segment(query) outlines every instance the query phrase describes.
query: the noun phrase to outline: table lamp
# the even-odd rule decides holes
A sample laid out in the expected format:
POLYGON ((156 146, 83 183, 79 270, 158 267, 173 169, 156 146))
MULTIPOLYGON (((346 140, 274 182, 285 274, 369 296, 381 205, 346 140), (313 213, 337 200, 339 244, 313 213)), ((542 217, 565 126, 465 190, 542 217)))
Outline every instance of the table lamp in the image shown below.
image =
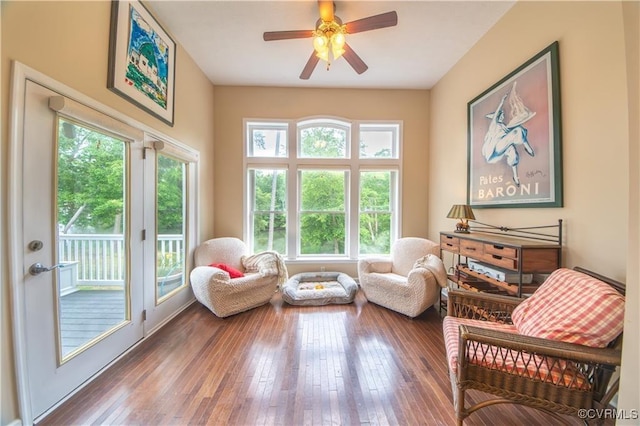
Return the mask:
POLYGON ((456 229, 455 232, 462 233, 469 233, 469 227, 468 220, 476 220, 473 212, 471 206, 467 205, 453 205, 448 214, 447 218, 461 219, 456 225, 456 229))

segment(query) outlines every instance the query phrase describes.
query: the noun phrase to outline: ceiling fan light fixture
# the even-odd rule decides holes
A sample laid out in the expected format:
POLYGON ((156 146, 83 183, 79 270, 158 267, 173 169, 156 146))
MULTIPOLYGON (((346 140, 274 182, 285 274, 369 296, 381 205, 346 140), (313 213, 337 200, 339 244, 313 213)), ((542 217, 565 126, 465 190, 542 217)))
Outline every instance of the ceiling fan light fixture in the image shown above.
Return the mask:
POLYGON ((336 33, 332 35, 331 40, 332 45, 334 48, 343 49, 346 42, 346 38, 343 32, 336 32, 336 33))
POLYGON ((342 56, 345 52, 344 47, 346 43, 346 26, 334 20, 329 22, 322 21, 313 33, 313 45, 316 52, 316 56, 329 64, 330 60, 329 53, 331 53, 334 60, 342 56))
POLYGON ((316 50, 316 56, 321 59, 327 62, 328 64, 329 60, 329 51, 328 47, 324 47, 326 48, 320 50, 316 50))
POLYGON ((331 37, 331 41, 332 51, 334 59, 341 57, 345 52, 344 47, 346 43, 346 38, 344 34, 340 32, 337 32, 331 37))
POLYGON ((345 49, 343 48, 338 47, 337 45, 333 45, 332 48, 332 52, 334 60, 339 58, 340 57, 345 53, 345 49))
POLYGON ((369 68, 366 64, 346 42, 346 35, 395 26, 398 22, 398 17, 396 11, 388 12, 360 19, 343 24, 341 19, 335 15, 335 3, 331 0, 318 0, 318 6, 321 18, 316 21, 315 30, 270 31, 263 34, 264 41, 271 41, 304 38, 311 38, 314 49, 306 63, 300 75, 300 79, 308 80, 321 59, 325 61, 329 70, 331 58, 336 59, 344 57, 346 62, 354 69, 357 74, 361 74, 369 68))
POLYGON ((329 39, 323 34, 316 34, 313 39, 313 44, 314 48, 318 53, 324 50, 328 49, 329 39))

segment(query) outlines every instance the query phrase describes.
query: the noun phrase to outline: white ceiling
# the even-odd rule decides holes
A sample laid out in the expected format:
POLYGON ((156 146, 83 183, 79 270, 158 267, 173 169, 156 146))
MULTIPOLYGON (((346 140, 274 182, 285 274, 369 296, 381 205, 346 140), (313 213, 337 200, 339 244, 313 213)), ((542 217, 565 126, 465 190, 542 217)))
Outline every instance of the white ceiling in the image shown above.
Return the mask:
POLYGON ((264 42, 262 36, 264 31, 297 30, 313 30, 318 16, 317 0, 262 1, 224 0, 192 1, 152 0, 145 2, 164 27, 187 52, 215 85, 239 85, 260 86, 430 89, 503 15, 516 1, 425 1, 335 1, 336 13, 345 23, 373 15, 394 10, 398 13, 398 26, 348 35, 347 42, 370 68, 359 76, 342 57, 334 62, 328 72, 321 60, 309 80, 300 80, 299 76, 312 51, 312 39, 298 39, 264 42))

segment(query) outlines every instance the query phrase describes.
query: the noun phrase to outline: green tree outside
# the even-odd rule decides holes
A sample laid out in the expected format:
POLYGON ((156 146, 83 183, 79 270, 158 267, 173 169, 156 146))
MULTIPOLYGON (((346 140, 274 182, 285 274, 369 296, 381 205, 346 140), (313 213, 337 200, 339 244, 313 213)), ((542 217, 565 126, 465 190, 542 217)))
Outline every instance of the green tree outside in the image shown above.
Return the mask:
POLYGON ((186 198, 184 193, 185 187, 186 166, 183 162, 158 153, 157 160, 157 230, 158 234, 183 234, 185 222, 184 217, 185 210, 184 201, 186 198))
MULTIPOLYGON (((73 231, 77 233, 121 233, 125 222, 124 211, 126 144, 118 139, 60 119, 59 140, 59 165, 58 182, 59 222, 63 227, 73 222, 73 231)), ((302 254, 344 254, 346 241, 345 192, 347 173, 343 170, 322 170, 306 169, 302 171, 300 230, 302 254)), ((255 242, 254 251, 267 250, 286 251, 287 212, 287 170, 258 169, 253 171, 255 213, 253 219, 255 242)), ((388 253, 390 245, 391 213, 390 198, 391 171, 362 171, 360 177, 360 211, 359 235, 361 253, 388 253)), ((185 164, 161 153, 158 157, 158 215, 158 234, 182 234, 184 225, 184 204, 185 164)), ((328 127, 311 127, 302 130, 301 150, 307 158, 342 158, 346 157, 347 133, 343 129, 328 127)), ((264 138, 256 131, 256 143, 264 145, 264 138)))
POLYGON ((61 119, 59 123, 58 152, 58 223, 65 229, 72 224, 77 233, 121 233, 124 225, 125 175, 124 171, 125 151, 125 143, 118 139, 61 119))
POLYGON ((390 252, 391 237, 390 233, 391 229, 391 202, 390 198, 391 190, 391 172, 387 171, 366 171, 361 173, 360 178, 360 227, 359 231, 360 241, 360 254, 381 254, 390 252))
MULTIPOLYGON (((300 254, 344 254, 346 241, 345 190, 347 183, 347 173, 343 170, 325 170, 303 169, 301 173, 300 254)), ((286 253, 286 183, 287 175, 285 170, 257 169, 250 172, 253 179, 254 193, 254 215, 253 219, 254 235, 254 251, 273 250, 286 253)), ((391 228, 391 171, 365 171, 360 174, 360 220, 359 227, 360 253, 389 253, 391 228)), ((347 133, 343 128, 321 127, 305 127, 301 132, 300 151, 303 158, 346 158, 347 133)), ((258 131, 253 134, 253 143, 263 149, 266 145, 265 135, 258 131)), ((389 157, 389 150, 382 150, 373 156, 389 157)), ((361 140, 360 150, 367 146, 361 140)), ((276 141, 276 152, 280 144, 276 141)))
POLYGON ((282 254, 286 253, 286 170, 259 169, 251 171, 254 179, 254 215, 253 219, 254 235, 254 252, 269 250, 275 250, 282 254))

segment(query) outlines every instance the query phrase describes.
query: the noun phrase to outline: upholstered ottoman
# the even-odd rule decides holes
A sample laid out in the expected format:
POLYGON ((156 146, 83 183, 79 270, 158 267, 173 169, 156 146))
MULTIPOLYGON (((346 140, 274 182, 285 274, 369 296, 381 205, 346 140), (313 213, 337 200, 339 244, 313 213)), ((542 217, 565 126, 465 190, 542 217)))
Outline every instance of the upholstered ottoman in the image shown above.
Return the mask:
POLYGON ((347 304, 353 302, 357 291, 357 284, 351 277, 344 273, 332 272, 312 272, 297 274, 291 277, 282 287, 282 297, 285 302, 294 305, 308 305, 347 304))

